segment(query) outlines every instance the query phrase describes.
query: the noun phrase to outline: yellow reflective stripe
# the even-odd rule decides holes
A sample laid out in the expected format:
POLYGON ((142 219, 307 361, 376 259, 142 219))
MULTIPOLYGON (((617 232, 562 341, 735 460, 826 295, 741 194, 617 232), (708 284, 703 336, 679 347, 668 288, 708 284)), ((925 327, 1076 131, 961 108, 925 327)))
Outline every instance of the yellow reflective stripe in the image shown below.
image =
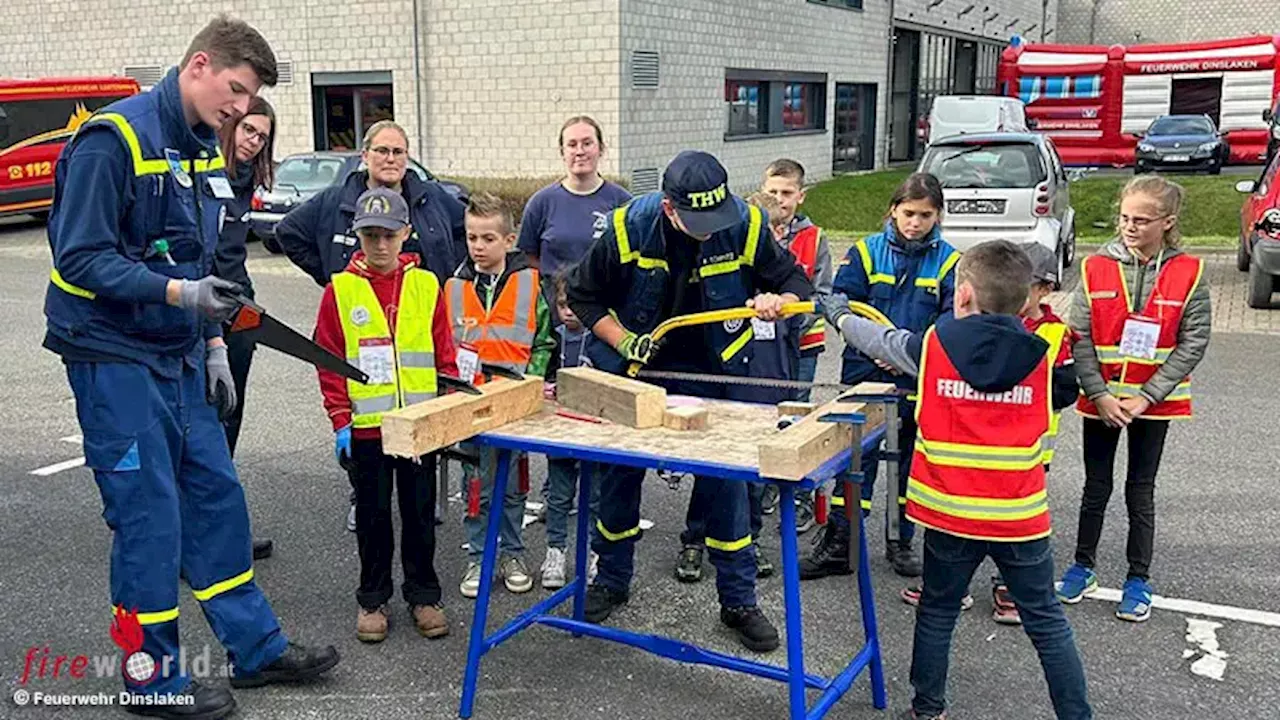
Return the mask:
POLYGON ((744 258, 734 258, 736 259, 710 264, 699 268, 698 273, 700 277, 705 278, 728 273, 737 272, 743 264, 749 265, 744 258))
POLYGON ((1034 333, 1050 344, 1047 353, 1047 359, 1051 374, 1056 363, 1057 357, 1067 330, 1066 325, 1062 323, 1051 322, 1041 324, 1034 333))
POLYGON ((930 278, 920 277, 915 280, 914 286, 924 288, 937 288, 939 283, 938 278, 930 278))
POLYGON ((862 499, 861 498, 860 503, 861 509, 866 510, 872 510, 872 500, 862 499))
MULTIPOLYGON (((1129 397, 1139 395, 1143 384, 1113 382, 1108 382, 1108 391, 1117 397, 1129 397)), ((1165 397, 1163 401, 1179 401, 1191 399, 1190 381, 1184 381, 1179 383, 1171 393, 1165 397)))
POLYGON ((637 255, 636 260, 639 268, 644 269, 649 269, 660 268, 669 272, 669 267, 666 259, 656 258, 651 258, 637 255))
POLYGON ((739 336, 722 351, 721 356, 723 362, 727 362, 746 346, 753 336, 753 329, 749 325, 739 336))
POLYGON ((1025 470, 1033 468, 1042 463, 1043 451, 1043 442, 1039 439, 1032 447, 1005 447, 929 441, 917 434, 915 448, 920 452, 932 463, 937 465, 995 470, 1025 470))
POLYGON ((50 275, 51 282, 63 291, 73 295, 92 300, 96 298, 96 293, 71 284, 64 280, 56 268, 51 270, 50 275))
MULTIPOLYGON (((176 620, 179 616, 179 608, 175 607, 168 610, 155 612, 137 613, 136 618, 140 625, 152 625, 159 624, 176 620)), ((128 609, 118 606, 112 606, 112 618, 116 617, 117 613, 117 609, 128 609)))
POLYGON ((1095 346, 1095 351, 1100 362, 1107 363, 1114 363, 1129 362, 1135 364, 1142 364, 1159 365, 1167 361, 1174 348, 1156 348, 1156 358, 1150 360, 1125 356, 1120 353, 1118 346, 1095 346))
POLYGON ((613 216, 613 222, 615 233, 615 238, 619 253, 621 263, 625 264, 633 261, 639 257, 639 253, 633 253, 630 246, 628 233, 625 222, 625 214, 627 205, 614 211, 613 216))
POLYGON ((831 498, 831 503, 832 507, 845 507, 845 502, 843 496, 837 496, 833 495, 831 498))
POLYGON ((1024 520, 1036 517, 1048 511, 1047 491, 1042 490, 1024 498, 1002 499, 952 495, 928 486, 914 478, 909 478, 907 491, 908 497, 911 501, 940 513, 953 517, 979 520, 1012 521, 1024 520))
POLYGON ((749 223, 747 238, 741 262, 748 266, 753 266, 758 247, 763 221, 763 215, 760 209, 753 205, 748 205, 749 223))
MULTIPOLYGON (((136 133, 127 120, 119 113, 100 113, 92 117, 90 122, 104 120, 113 124, 121 134, 131 154, 135 176, 169 173, 170 169, 167 159, 144 159, 140 143, 136 133)), ((219 150, 214 158, 209 160, 195 160, 193 165, 192 161, 184 161, 184 166, 188 172, 207 172, 226 168, 225 160, 219 150)))
POLYGON ((206 602, 218 595, 224 593, 251 581, 254 575, 252 567, 239 575, 217 583, 207 588, 200 590, 193 589, 193 594, 198 601, 206 602))
POLYGON ((706 546, 710 548, 726 552, 735 552, 743 549, 749 546, 752 542, 752 535, 747 536, 731 541, 722 541, 707 537, 705 541, 706 546))
POLYGON ((881 283, 894 284, 896 279, 893 275, 874 272, 875 268, 865 241, 865 240, 856 243, 854 247, 858 250, 869 284, 881 283))
POLYGON ((961 255, 958 251, 953 250, 951 254, 945 259, 941 265, 938 275, 939 280, 945 277, 949 271, 953 268, 960 259, 961 255))
POLYGON ((638 525, 618 533, 615 533, 608 530, 598 518, 596 525, 599 532, 605 539, 612 542, 616 542, 637 536, 641 533, 641 529, 638 525))

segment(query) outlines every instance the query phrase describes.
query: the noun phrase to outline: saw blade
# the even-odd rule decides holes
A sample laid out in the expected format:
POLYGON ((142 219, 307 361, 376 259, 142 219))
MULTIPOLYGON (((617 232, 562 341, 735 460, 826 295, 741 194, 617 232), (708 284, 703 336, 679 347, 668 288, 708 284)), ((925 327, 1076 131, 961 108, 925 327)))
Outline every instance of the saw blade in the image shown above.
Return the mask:
POLYGON ((693 373, 673 371, 642 370, 637 374, 637 379, 667 380, 745 386, 803 390, 818 389, 844 392, 853 386, 836 383, 825 383, 767 378, 757 378, 710 374, 693 373))

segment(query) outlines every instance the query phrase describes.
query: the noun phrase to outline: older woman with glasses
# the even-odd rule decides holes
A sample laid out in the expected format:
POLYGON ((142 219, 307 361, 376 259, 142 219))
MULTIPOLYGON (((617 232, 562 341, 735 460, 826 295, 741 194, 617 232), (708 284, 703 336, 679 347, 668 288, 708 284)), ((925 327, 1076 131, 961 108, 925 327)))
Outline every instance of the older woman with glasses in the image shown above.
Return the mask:
POLYGON ((356 200, 367 189, 387 187, 401 193, 409 206, 412 232, 403 252, 419 254, 424 268, 434 273, 442 284, 467 257, 463 224, 464 206, 437 183, 424 180, 409 170, 409 142, 405 130, 394 121, 384 120, 371 125, 364 136, 362 158, 366 169, 351 173, 346 179, 325 189, 287 215, 277 226, 277 239, 290 260, 323 287, 334 273, 342 271, 360 244, 352 228, 356 200))
MULTIPOLYGON (((247 297, 254 298, 254 288, 246 267, 248 222, 251 198, 256 187, 270 187, 273 179, 273 157, 276 122, 273 107, 262 97, 253 97, 245 115, 225 123, 219 133, 222 153, 227 163, 227 173, 233 196, 225 203, 214 263, 214 275, 239 284, 247 297)), ((224 329, 229 364, 238 401, 229 416, 223 420, 230 452, 234 458, 245 405, 247 381, 255 346, 238 333, 231 333, 224 329)), ((258 559, 269 557, 272 551, 272 541, 255 538, 253 542, 253 558, 258 559)))

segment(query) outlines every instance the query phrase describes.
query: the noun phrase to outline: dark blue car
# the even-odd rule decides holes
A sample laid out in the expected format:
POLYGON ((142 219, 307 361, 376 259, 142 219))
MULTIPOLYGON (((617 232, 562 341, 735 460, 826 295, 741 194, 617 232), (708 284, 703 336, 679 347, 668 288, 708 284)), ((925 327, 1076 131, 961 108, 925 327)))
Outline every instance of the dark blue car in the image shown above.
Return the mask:
POLYGON ((1211 118, 1206 115, 1165 115, 1154 120, 1145 133, 1136 134, 1139 140, 1135 154, 1135 173, 1143 173, 1156 170, 1219 173, 1230 157, 1230 149, 1224 138, 1225 133, 1219 132, 1211 118))

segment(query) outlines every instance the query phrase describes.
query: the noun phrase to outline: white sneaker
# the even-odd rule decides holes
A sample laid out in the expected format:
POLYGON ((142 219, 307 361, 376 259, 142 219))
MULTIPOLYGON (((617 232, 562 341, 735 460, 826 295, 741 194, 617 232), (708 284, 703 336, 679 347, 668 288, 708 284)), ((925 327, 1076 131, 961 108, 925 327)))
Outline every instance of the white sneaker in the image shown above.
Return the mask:
POLYGON ((598 567, 599 555, 593 550, 589 550, 588 569, 588 576, 587 580, 588 584, 593 583, 598 573, 598 567))
POLYGON ((464 597, 473 599, 478 596, 481 578, 481 565, 478 563, 470 562, 467 567, 462 581, 460 585, 460 592, 464 597))
POLYGON ((528 592, 533 588, 534 582, 521 558, 512 556, 502 562, 499 572, 507 589, 513 593, 523 593, 528 592))
POLYGON ((350 507, 346 522, 346 530, 353 533, 357 530, 356 523, 356 507, 353 502, 350 507))
POLYGON ((556 589, 563 588, 566 583, 566 562, 564 550, 557 548, 548 548, 546 556, 540 568, 541 582, 544 589, 556 589))

